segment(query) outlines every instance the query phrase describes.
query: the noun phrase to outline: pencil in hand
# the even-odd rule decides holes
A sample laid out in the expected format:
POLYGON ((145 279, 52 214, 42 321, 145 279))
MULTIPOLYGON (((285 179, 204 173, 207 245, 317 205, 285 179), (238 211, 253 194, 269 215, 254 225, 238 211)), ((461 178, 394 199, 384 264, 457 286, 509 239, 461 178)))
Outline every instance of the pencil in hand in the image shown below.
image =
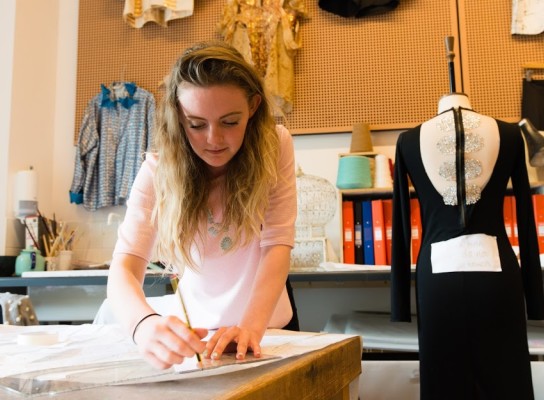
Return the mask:
MULTIPOLYGON (((193 329, 191 324, 189 318, 185 304, 182 296, 181 291, 179 284, 177 284, 176 291, 180 300, 183 312, 186 322, 188 328, 192 330, 193 329)), ((202 362, 201 356, 197 351, 196 356, 197 360, 199 364, 200 366, 202 362)), ((179 283, 179 280, 176 282, 179 283)))

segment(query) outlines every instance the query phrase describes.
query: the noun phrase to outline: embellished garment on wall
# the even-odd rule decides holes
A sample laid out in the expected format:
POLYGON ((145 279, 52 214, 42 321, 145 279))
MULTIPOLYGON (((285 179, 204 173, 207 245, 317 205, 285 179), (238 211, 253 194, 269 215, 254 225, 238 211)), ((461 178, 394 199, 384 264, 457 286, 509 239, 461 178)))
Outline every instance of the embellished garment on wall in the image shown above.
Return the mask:
POLYGON ((74 175, 70 191, 70 203, 83 204, 87 210, 92 211, 102 207, 124 205, 128 196, 135 177, 143 161, 143 153, 149 150, 151 144, 155 105, 155 99, 151 93, 131 83, 114 83, 111 87, 101 86, 101 92, 90 101, 84 113, 77 143, 74 175))
POLYGON ((154 22, 162 26, 166 27, 168 22, 172 20, 187 17, 193 15, 194 0, 125 0, 125 5, 123 15, 124 20, 133 28, 141 28, 148 22, 154 22))
MULTIPOLYGON (((296 52, 301 46, 301 40, 299 32, 300 19, 306 16, 306 10, 302 0, 228 0, 223 12, 222 18, 218 26, 219 33, 223 36, 224 40, 236 48, 250 64, 254 66, 264 80, 265 86, 273 98, 274 102, 278 109, 285 113, 292 112, 294 92, 294 59, 296 52)), ((275 115, 282 115, 277 110, 275 115)))
POLYGON ((513 0, 512 11, 512 23, 511 34, 536 35, 544 32, 544 0, 513 0))

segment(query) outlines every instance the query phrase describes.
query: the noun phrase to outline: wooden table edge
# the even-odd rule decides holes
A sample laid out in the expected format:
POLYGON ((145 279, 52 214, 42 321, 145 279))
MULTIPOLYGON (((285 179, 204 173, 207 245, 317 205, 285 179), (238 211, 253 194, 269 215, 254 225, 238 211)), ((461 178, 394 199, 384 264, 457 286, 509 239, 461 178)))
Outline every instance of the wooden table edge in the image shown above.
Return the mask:
POLYGON ((225 394, 218 398, 222 400, 260 400, 303 399, 313 400, 330 399, 349 399, 349 391, 350 383, 356 379, 361 373, 362 342, 360 336, 354 336, 329 345, 322 349, 298 356, 288 358, 277 363, 285 364, 280 367, 274 362, 270 366, 277 365, 278 367, 268 372, 259 381, 250 381, 225 394), (304 381, 304 386, 300 384, 304 381))

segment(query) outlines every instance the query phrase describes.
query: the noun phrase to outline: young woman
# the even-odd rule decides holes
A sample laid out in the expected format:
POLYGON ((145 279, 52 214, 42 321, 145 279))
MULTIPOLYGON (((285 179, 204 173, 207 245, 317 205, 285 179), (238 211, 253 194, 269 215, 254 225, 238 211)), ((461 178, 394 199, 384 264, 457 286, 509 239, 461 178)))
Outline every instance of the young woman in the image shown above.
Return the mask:
POLYGON ((120 228, 108 279, 108 298, 119 321, 132 336, 145 358, 157 368, 167 368, 199 353, 213 359, 220 358, 228 343, 236 343, 236 357, 242 360, 250 349, 256 357, 260 355, 260 342, 267 328, 291 328, 296 319, 286 288, 296 215, 296 188, 293 147, 290 133, 283 126, 276 126, 270 104, 258 75, 235 49, 221 42, 200 43, 185 51, 173 67, 166 84, 166 92, 157 112, 154 153, 148 153, 133 185, 124 222, 120 228), (146 266, 154 256, 167 265, 180 277, 179 286, 193 329, 189 328, 179 312, 175 315, 160 315, 147 303, 142 287, 146 266), (214 331, 206 342, 202 341, 209 329, 214 331))

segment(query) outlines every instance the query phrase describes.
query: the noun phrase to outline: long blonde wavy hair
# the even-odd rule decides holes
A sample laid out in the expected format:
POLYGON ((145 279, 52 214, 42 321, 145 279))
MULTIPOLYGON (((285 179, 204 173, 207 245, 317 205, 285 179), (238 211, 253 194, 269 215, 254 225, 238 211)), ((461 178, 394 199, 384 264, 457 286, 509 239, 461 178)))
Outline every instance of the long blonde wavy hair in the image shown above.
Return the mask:
POLYGON ((155 179, 156 202, 153 214, 158 226, 158 242, 157 255, 161 261, 171 266, 182 264, 196 269, 196 262, 191 255, 192 246, 202 242, 205 233, 201 228, 207 217, 208 201, 212 181, 206 163, 193 152, 179 117, 178 92, 182 84, 187 83, 203 88, 220 85, 233 85, 243 90, 249 102, 255 95, 261 95, 262 101, 248 122, 242 146, 238 152, 228 163, 224 188, 222 229, 233 227, 233 249, 246 244, 253 238, 259 235, 269 201, 269 192, 278 179, 277 167, 279 156, 279 137, 276 131, 271 106, 262 81, 254 70, 237 50, 224 42, 207 42, 198 44, 186 50, 177 61, 166 81, 165 93, 157 109, 155 127, 155 149, 158 153, 158 162, 155 179), (177 248, 182 259, 176 255, 177 248))

